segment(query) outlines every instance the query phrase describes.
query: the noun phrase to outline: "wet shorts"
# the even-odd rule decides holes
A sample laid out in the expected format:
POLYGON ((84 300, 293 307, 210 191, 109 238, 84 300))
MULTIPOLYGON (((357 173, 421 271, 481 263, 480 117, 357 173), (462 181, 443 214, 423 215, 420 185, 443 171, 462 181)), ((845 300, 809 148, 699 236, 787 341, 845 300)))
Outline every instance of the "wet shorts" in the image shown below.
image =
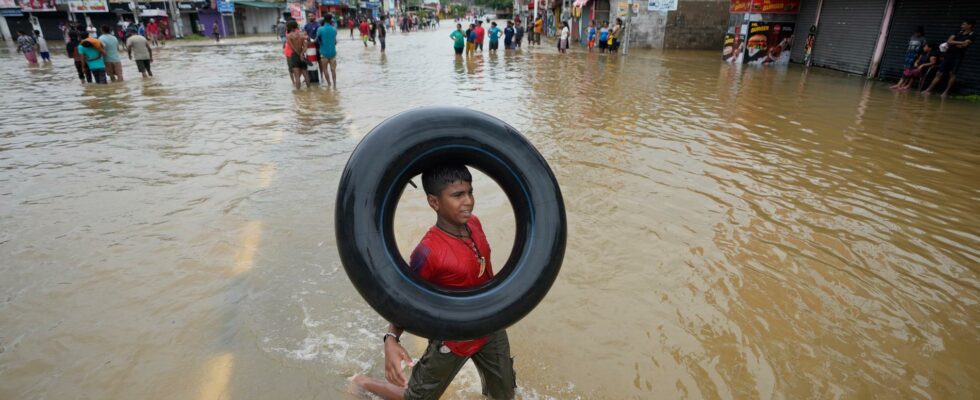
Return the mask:
POLYGON ((307 69, 307 64, 305 60, 298 54, 294 53, 288 59, 287 63, 288 67, 292 69, 294 68, 307 69))
POLYGON ((952 72, 955 74, 959 67, 963 57, 959 55, 952 56, 947 53, 939 67, 939 70, 944 73, 952 72))
POLYGON ((513 399, 515 394, 516 380, 508 339, 505 331, 499 331, 490 335, 487 342, 480 351, 470 357, 461 357, 443 348, 442 341, 430 340, 425 353, 413 368, 408 387, 404 393, 405 399, 436 399, 440 397, 468 359, 472 359, 479 373, 483 386, 483 395, 493 399, 513 399))
POLYGON ((460 55, 463 53, 464 48, 460 47, 454 47, 455 54, 460 55))

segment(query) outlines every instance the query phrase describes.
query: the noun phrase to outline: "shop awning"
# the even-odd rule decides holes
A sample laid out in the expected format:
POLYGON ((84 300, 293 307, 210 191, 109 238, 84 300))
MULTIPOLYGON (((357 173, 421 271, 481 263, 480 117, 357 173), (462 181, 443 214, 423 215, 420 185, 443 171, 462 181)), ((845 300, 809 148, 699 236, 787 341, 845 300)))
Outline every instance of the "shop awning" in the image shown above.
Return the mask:
POLYGON ((258 8, 262 8, 285 9, 285 3, 279 3, 260 1, 244 1, 238 0, 234 2, 237 5, 258 8))

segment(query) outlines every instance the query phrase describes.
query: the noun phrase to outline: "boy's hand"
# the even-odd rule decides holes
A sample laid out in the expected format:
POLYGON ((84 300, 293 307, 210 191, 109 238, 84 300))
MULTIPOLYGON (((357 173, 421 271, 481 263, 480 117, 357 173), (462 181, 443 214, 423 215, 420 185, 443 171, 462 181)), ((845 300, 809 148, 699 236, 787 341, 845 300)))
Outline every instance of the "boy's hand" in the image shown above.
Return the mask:
POLYGON ((396 340, 387 340, 384 345, 385 351, 385 373, 387 381, 400 387, 407 387, 407 380, 401 365, 403 361, 410 366, 414 365, 411 358, 405 349, 396 340))

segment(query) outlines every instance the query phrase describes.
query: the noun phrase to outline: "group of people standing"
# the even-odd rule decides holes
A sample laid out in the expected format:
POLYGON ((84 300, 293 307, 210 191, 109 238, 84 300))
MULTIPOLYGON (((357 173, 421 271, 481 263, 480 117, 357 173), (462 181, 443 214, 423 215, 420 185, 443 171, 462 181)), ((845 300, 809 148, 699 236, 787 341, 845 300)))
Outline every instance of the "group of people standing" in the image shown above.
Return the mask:
MULTIPOLYGON (((71 24, 65 28, 66 42, 66 55, 73 60, 81 84, 89 83, 106 84, 110 81, 123 81, 123 70, 120 51, 126 51, 129 59, 135 61, 138 69, 144 78, 151 77, 152 73, 150 65, 153 59, 151 43, 134 25, 127 30, 123 40, 119 39, 110 26, 104 24, 98 31, 91 25, 83 31, 77 24, 71 24), (90 32, 101 32, 100 36, 90 32)), ((50 53, 46 42, 39 31, 35 31, 33 36, 20 31, 17 40, 17 51, 24 54, 30 67, 38 64, 38 54, 43 61, 50 62, 50 53)))
POLYGON ((949 36, 944 42, 936 43, 926 40, 924 28, 920 26, 913 33, 908 45, 902 78, 890 89, 908 90, 916 78, 920 79, 920 87, 929 82, 923 93, 927 94, 931 92, 941 83, 944 78, 948 77, 947 85, 942 95, 947 96, 956 82, 956 74, 968 49, 975 40, 974 28, 976 19, 965 19, 960 26, 960 31, 949 36), (930 82, 927 78, 935 71, 935 75, 930 82))
MULTIPOLYGON (((304 81, 309 88, 311 83, 307 71, 311 63, 306 56, 307 49, 312 42, 316 45, 316 58, 319 68, 319 74, 328 87, 332 84, 335 88, 337 84, 336 70, 337 44, 337 29, 334 25, 333 17, 329 14, 324 16, 321 24, 312 19, 301 30, 297 21, 291 20, 285 24, 286 32, 285 42, 283 48, 289 70, 292 83, 295 89, 299 89, 304 81)), ((382 39, 382 48, 384 43, 382 39)))
POLYGON ((501 36, 503 39, 505 50, 514 50, 521 47, 525 31, 520 26, 520 22, 506 21, 507 26, 501 31, 496 22, 490 22, 490 28, 486 30, 483 26, 483 21, 478 20, 469 24, 469 28, 464 32, 462 29, 462 24, 457 24, 456 29, 449 36, 453 41, 454 52, 458 55, 463 55, 464 50, 467 56, 471 56, 478 51, 482 53, 484 49, 484 44, 489 38, 489 52, 498 52, 501 36))
POLYGON ((129 31, 123 43, 113 35, 110 26, 104 25, 100 28, 102 33, 99 37, 90 37, 88 32, 75 29, 69 31, 66 46, 68 56, 74 59, 76 70, 81 83, 108 84, 107 80, 114 82, 123 80, 123 67, 120 54, 121 49, 126 50, 130 60, 134 60, 139 71, 144 78, 152 77, 151 65, 153 58, 153 52, 149 40, 135 29, 129 31))
MULTIPOLYGON (((623 22, 621 18, 616 18, 614 27, 610 28, 608 21, 603 21, 602 25, 598 30, 594 20, 591 20, 587 32, 587 43, 588 51, 591 53, 598 43, 599 53, 617 53, 620 46, 620 40, 624 31, 623 26, 623 22)), ((567 29, 567 22, 565 26, 567 29)))
MULTIPOLYGON (((457 24, 456 29, 449 36, 453 41, 454 50, 456 54, 470 56, 478 52, 483 52, 484 42, 489 39, 489 51, 494 52, 498 49, 501 36, 503 36, 504 50, 514 50, 520 48, 526 31, 528 38, 528 45, 540 44, 543 31, 543 18, 539 17, 525 29, 521 25, 519 17, 512 21, 506 21, 506 26, 503 30, 499 29, 496 22, 489 22, 490 29, 483 28, 483 21, 479 20, 469 24, 469 28, 463 31, 462 24, 457 24)), ((617 18, 614 25, 611 29, 608 22, 604 22, 601 28, 596 27, 595 21, 591 21, 588 30, 588 47, 589 53, 598 44, 600 53, 617 53, 620 46, 620 40, 624 31, 622 19, 617 18)), ((566 53, 570 44, 571 34, 569 25, 567 21, 563 21, 558 36, 557 46, 560 53, 566 53)))

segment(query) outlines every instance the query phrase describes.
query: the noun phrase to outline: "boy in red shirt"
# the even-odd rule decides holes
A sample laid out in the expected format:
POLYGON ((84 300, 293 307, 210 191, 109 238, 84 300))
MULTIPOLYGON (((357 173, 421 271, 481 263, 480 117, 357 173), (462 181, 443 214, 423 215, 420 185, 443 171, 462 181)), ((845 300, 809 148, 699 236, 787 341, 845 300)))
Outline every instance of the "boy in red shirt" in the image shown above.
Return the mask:
MULTIPOLYGON (((474 203, 471 175, 465 166, 460 164, 439 165, 423 173, 422 180, 428 203, 437 215, 436 224, 430 228, 411 255, 410 268, 422 279, 448 289, 464 289, 476 287, 489 282, 494 275, 490 261, 490 248, 478 217, 472 214, 474 203)), ((385 399, 434 399, 440 397, 467 360, 472 359, 479 372, 483 385, 483 394, 493 399, 512 399, 516 383, 507 335, 503 329, 486 337, 464 341, 445 341, 430 339, 426 350, 419 362, 413 364, 410 356, 400 344, 399 338, 403 330, 391 324, 383 337, 385 353, 385 373, 387 382, 356 374, 352 379, 355 384, 385 399), (406 381, 401 365, 403 361, 413 367, 410 381, 406 381)))
POLYGON ((367 43, 369 39, 369 35, 370 27, 366 19, 362 19, 362 20, 359 26, 359 32, 365 47, 367 47, 367 43))
POLYGON ((486 31, 482 26, 482 21, 477 21, 475 31, 477 36, 475 44, 475 50, 482 52, 483 50, 483 44, 486 31))

